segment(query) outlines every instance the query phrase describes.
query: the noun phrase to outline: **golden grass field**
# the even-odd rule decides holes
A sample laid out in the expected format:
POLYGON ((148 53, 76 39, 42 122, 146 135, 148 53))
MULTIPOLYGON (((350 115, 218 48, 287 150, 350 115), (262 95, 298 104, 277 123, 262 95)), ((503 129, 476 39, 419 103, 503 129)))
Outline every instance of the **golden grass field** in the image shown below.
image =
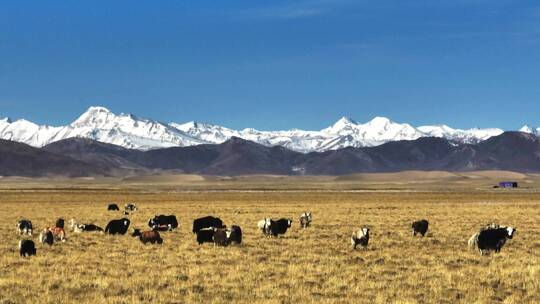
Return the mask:
MULTIPOLYGON (((425 190, 329 191, 298 190, 260 191, 197 191, 187 191, 182 187, 155 187, 150 183, 140 187, 115 185, 100 188, 94 183, 85 186, 77 183, 64 188, 56 182, 49 188, 42 179, 31 186, 3 183, 0 192, 0 231, 3 236, 0 245, 0 303, 348 303, 540 303, 540 195, 534 190, 490 190, 486 181, 486 190, 470 189, 425 190), (140 210, 131 215, 132 227, 145 229, 149 218, 156 214, 175 214, 180 222, 180 230, 162 233, 164 245, 144 245, 130 236, 113 236, 97 233, 76 234, 67 232, 67 242, 54 244, 51 248, 37 244, 38 229, 52 225, 58 217, 94 223, 104 227, 110 219, 123 217, 120 213, 106 212, 106 205, 112 201, 120 203, 135 202, 140 210), (191 230, 192 219, 207 215, 217 215, 228 225, 236 224, 242 227, 244 238, 243 245, 223 248, 197 244, 191 230), (515 237, 506 244, 501 253, 482 256, 467 249, 467 240, 480 227, 492 221, 518 228, 515 237), (30 218, 34 223, 37 257, 19 258, 17 247, 19 237, 15 231, 15 222, 22 217, 30 218), (267 217, 293 217, 293 226, 283 238, 267 238, 256 228, 257 220, 267 217), (369 225, 371 239, 367 249, 352 250, 349 239, 353 229, 369 225), (425 238, 411 237, 410 222, 422 218, 430 220, 430 230, 425 238), (297 217, 305 210, 312 210, 314 219, 312 227, 300 231, 297 217)), ((263 189, 272 183, 265 180, 263 189)))

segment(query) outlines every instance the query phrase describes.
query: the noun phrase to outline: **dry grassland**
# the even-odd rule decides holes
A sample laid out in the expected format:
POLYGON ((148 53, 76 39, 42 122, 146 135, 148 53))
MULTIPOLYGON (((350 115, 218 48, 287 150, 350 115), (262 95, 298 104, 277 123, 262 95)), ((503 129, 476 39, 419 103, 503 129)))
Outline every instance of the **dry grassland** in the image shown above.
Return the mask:
POLYGON ((115 190, 0 190, 0 232, 3 237, 0 243, 0 303, 306 303, 540 303, 540 198, 539 194, 516 191, 480 192, 476 191, 446 192, 191 192, 158 191, 149 192, 119 189, 115 190), (25 259, 18 256, 15 222, 22 217, 30 218, 37 229, 52 225, 58 217, 75 218, 83 222, 92 222, 104 227, 110 219, 121 217, 120 213, 106 212, 106 204, 112 201, 122 203, 135 202, 141 209, 131 216, 132 227, 145 228, 149 217, 158 214, 176 214, 180 222, 180 230, 163 234, 164 245, 144 245, 129 236, 111 236, 98 233, 77 234, 69 233, 67 242, 47 247, 37 244, 37 257, 25 259), (198 246, 191 231, 192 219, 206 215, 218 215, 227 225, 240 224, 244 233, 244 245, 216 249, 211 245, 198 246), (485 256, 467 250, 467 240, 479 227, 492 221, 517 227, 517 234, 503 249, 501 253, 485 256), (256 227, 257 220, 267 217, 295 217, 292 229, 282 238, 265 238, 256 227), (367 224, 371 229, 371 239, 367 250, 351 250, 349 239, 352 230, 367 224), (430 222, 430 231, 425 238, 413 238, 409 227, 412 220, 427 218, 430 222), (305 210, 312 210, 314 217, 313 226, 306 230, 299 230, 298 215, 305 210))

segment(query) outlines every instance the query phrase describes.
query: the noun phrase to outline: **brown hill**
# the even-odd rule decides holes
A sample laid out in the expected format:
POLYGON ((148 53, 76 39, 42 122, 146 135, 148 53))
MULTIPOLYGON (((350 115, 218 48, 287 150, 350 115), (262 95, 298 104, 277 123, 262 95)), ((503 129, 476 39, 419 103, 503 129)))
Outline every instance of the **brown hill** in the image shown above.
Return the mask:
POLYGON ((5 176, 19 176, 36 177, 53 175, 75 177, 84 176, 107 175, 106 170, 99 166, 95 166, 70 157, 49 152, 16 142, 4 140, 0 140, 0 175, 5 176))

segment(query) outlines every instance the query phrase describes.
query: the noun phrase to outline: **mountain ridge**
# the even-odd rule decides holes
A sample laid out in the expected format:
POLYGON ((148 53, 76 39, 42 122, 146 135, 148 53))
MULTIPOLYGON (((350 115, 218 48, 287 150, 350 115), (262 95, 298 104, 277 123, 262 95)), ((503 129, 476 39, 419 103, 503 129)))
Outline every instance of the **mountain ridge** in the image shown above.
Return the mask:
MULTIPOLYGON (((8 118, 0 119, 0 139, 11 140, 28 144, 34 147, 39 147, 68 138, 81 137, 143 151, 171 147, 181 147, 205 144, 220 144, 233 137, 241 138, 267 146, 282 146, 290 150, 304 153, 337 150, 347 147, 367 147, 378 146, 388 142, 403 140, 413 140, 423 137, 440 137, 460 143, 478 143, 494 136, 502 134, 503 130, 496 128, 478 129, 474 128, 469 130, 455 129, 443 124, 439 125, 414 127, 406 123, 397 123, 387 118, 378 116, 365 123, 359 123, 349 117, 342 117, 329 127, 314 131, 295 129, 279 131, 263 131, 251 128, 236 130, 213 124, 192 121, 185 123, 166 123, 130 114, 116 114, 104 107, 92 106, 71 123, 64 126, 55 126, 38 125, 23 119, 13 121, 8 118)), ((540 130, 524 126, 521 131, 539 135, 540 130)))
POLYGON ((372 147, 349 147, 321 152, 300 153, 280 146, 270 147, 234 136, 221 144, 205 144, 183 147, 170 147, 144 151, 103 143, 91 139, 71 138, 52 143, 40 149, 16 142, 0 141, 0 150, 0 175, 40 176, 55 175, 80 176, 124 176, 159 174, 166 172, 208 175, 228 176, 262 174, 287 175, 344 175, 358 173, 378 173, 414 170, 429 171, 447 171, 454 172, 484 170, 504 170, 522 172, 540 172, 540 139, 534 135, 521 132, 504 132, 485 141, 474 144, 457 143, 441 137, 424 137, 413 140, 395 141, 372 147), (27 163, 36 163, 39 172, 33 172, 27 163))

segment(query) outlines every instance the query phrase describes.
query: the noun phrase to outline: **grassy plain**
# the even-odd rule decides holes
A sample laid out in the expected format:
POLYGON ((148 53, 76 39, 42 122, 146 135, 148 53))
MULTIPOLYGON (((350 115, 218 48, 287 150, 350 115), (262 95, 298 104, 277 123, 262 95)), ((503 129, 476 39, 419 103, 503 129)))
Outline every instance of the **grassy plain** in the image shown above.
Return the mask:
POLYGON ((330 185, 321 177, 299 183, 278 177, 240 178, 229 184, 234 191, 225 191, 227 180, 208 181, 208 191, 202 191, 203 183, 196 178, 173 182, 161 180, 159 184, 145 179, 120 182, 45 181, 9 181, 1 184, 0 195, 0 303, 311 303, 540 303, 540 197, 533 185, 524 190, 491 190, 487 180, 470 188, 449 185, 443 182, 427 182, 396 186, 401 177, 388 181, 372 179, 359 185, 359 191, 350 190, 355 182, 367 178, 355 176, 330 185), (129 236, 112 236, 96 233, 78 234, 68 233, 67 242, 47 247, 37 244, 37 257, 26 259, 18 257, 15 224, 22 216, 31 219, 35 227, 42 228, 53 224, 57 217, 95 223, 104 227, 109 220, 123 215, 106 211, 106 204, 112 201, 120 203, 135 202, 141 210, 131 215, 132 227, 145 229, 148 218, 156 214, 176 214, 180 222, 180 230, 163 234, 164 245, 144 245, 129 236), (244 233, 244 245, 216 248, 210 245, 197 246, 191 227, 192 219, 209 214, 219 216, 227 225, 240 224, 244 233), (517 233, 498 255, 483 256, 467 250, 467 239, 481 226, 492 221, 517 227, 517 233), (264 237, 256 227, 257 220, 267 217, 294 217, 293 227, 285 236, 277 239, 264 237), (352 230, 366 224, 372 229, 368 249, 352 251, 349 240, 352 230), (430 231, 425 238, 413 238, 409 229, 411 221, 423 218, 430 220, 430 231), (298 228, 298 214, 310 209, 314 216, 313 226, 305 230, 298 228), (272 182, 279 191, 259 191, 272 188, 272 182))

